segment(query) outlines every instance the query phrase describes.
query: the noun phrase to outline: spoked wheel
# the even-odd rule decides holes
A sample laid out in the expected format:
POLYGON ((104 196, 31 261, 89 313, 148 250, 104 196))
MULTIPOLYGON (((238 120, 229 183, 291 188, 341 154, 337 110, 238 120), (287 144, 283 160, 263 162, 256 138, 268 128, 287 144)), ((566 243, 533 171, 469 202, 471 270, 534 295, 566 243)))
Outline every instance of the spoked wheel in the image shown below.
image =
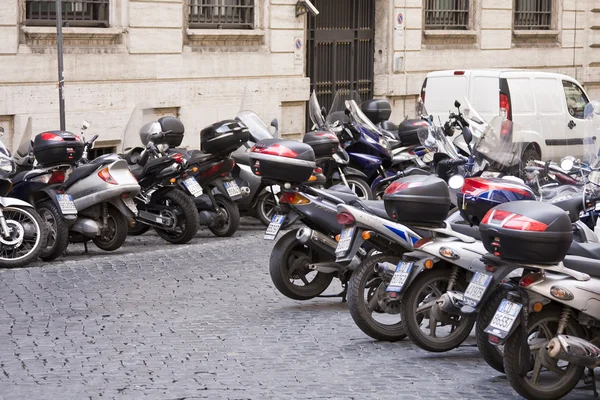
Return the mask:
POLYGON ((51 200, 46 200, 37 205, 37 211, 45 225, 47 235, 46 244, 43 248, 39 257, 45 261, 50 261, 55 259, 62 255, 68 246, 69 240, 69 228, 61 213, 56 206, 51 200))
POLYGON ((111 205, 109 205, 107 211, 106 220, 106 224, 102 227, 100 236, 95 237, 93 240, 94 244, 99 248, 106 251, 112 251, 121 247, 125 241, 127 236, 127 230, 128 232, 126 217, 118 210, 111 205))
POLYGON ((216 194, 214 197, 216 202, 220 219, 214 226, 209 226, 209 230, 218 237, 228 237, 234 234, 238 229, 240 222, 239 210, 236 204, 224 195, 220 194, 216 194))
POLYGON ((176 189, 172 189, 162 194, 156 201, 159 204, 169 207, 161 213, 165 216, 170 217, 175 223, 168 229, 155 228, 158 235, 171 243, 178 244, 188 243, 197 233, 199 226, 199 220, 198 211, 193 200, 180 190, 176 189))
MULTIPOLYGON (((441 320, 436 319, 433 310, 437 300, 446 292, 449 280, 450 270, 445 268, 438 268, 421 272, 406 290, 402 298, 401 313, 403 323, 409 338, 422 349, 433 352, 444 352, 458 347, 469 335, 476 319, 462 316, 443 314, 441 320)), ((456 289, 464 292, 466 286, 459 278, 455 284, 456 289)))
MULTIPOLYGON (((318 296, 326 290, 333 279, 334 275, 310 270, 309 265, 313 263, 328 261, 322 255, 314 251, 297 241, 296 236, 298 230, 292 230, 281 237, 277 242, 272 250, 269 265, 271 278, 276 288, 287 297, 296 300, 307 300, 318 296)), ((329 258, 333 261, 333 256, 329 258)))
POLYGON ((367 182, 360 178, 351 176, 346 178, 346 182, 348 183, 348 187, 361 199, 366 200, 373 200, 373 193, 370 187, 367 182))
POLYGON ((350 279, 348 299, 350 313, 357 326, 367 335, 377 340, 388 341, 395 341, 404 339, 406 335, 400 315, 400 300, 389 296, 386 289, 389 282, 384 281, 374 269, 377 263, 389 262, 395 265, 402 260, 400 256, 383 254, 378 254, 367 258, 357 268, 350 279))
MULTIPOLYGON (((529 313, 528 318, 527 338, 523 338, 524 331, 520 326, 507 340, 504 347, 504 368, 510 384, 520 395, 528 399, 551 400, 560 398, 566 395, 577 385, 583 374, 585 368, 565 361, 554 359, 548 356, 546 349, 548 343, 557 333, 561 312, 561 308, 549 307, 538 313, 529 313)), ((562 334, 581 337, 585 334, 575 319, 570 317, 562 334)))
POLYGON ((45 225, 40 216, 32 209, 28 209, 16 207, 6 207, 2 209, 9 235, 0 234, 0 267, 9 268, 13 268, 25 266, 36 259, 43 249, 46 243, 46 230, 45 225))
MULTIPOLYGON (((272 218, 275 213, 275 208, 277 204, 274 194, 264 189, 259 195, 257 200, 255 209, 256 213, 256 217, 267 227, 270 223, 272 218)), ((290 219, 286 218, 281 228, 282 229, 286 229, 291 226, 290 219)))

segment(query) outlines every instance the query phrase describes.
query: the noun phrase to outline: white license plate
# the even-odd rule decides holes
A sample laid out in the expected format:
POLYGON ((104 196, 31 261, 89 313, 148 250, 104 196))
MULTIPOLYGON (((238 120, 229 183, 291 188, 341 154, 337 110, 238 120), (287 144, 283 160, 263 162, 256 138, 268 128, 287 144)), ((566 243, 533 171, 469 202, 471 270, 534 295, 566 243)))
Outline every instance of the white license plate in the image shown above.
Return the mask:
POLYGON ((414 263, 412 262, 400 262, 397 266, 394 274, 390 283, 385 290, 388 292, 401 292, 402 289, 407 280, 410 275, 411 270, 414 263))
POLYGON ((355 229, 355 227, 348 228, 344 228, 340 235, 340 239, 337 245, 335 253, 339 256, 343 256, 350 248, 352 241, 355 229))
POLYGON ((264 240, 274 240, 276 237, 283 224, 286 217, 286 215, 275 214, 266 230, 264 237, 264 240))
POLYGON ((224 185, 230 197, 241 195, 241 191, 239 187, 235 181, 228 181, 224 182, 224 185))
POLYGON ((184 184, 191 194, 195 197, 197 197, 203 194, 203 190, 194 177, 191 177, 184 180, 184 184))
POLYGON ((133 213, 137 215, 138 210, 133 199, 129 197, 125 198, 126 197, 122 197, 122 199, 124 203, 133 213))
POLYGON ((511 329, 519 315, 519 314, 523 305, 511 302, 505 299, 503 299, 496 312, 492 320, 484 332, 503 339, 509 334, 511 329))
POLYGON ((57 198, 61 211, 64 215, 77 214, 77 210, 74 203, 71 195, 67 194, 59 194, 58 193, 57 198))
POLYGON ((476 272, 472 278, 468 287, 464 294, 464 303, 473 307, 477 306, 477 305, 482 298, 486 290, 490 284, 492 280, 492 276, 480 272, 476 272))

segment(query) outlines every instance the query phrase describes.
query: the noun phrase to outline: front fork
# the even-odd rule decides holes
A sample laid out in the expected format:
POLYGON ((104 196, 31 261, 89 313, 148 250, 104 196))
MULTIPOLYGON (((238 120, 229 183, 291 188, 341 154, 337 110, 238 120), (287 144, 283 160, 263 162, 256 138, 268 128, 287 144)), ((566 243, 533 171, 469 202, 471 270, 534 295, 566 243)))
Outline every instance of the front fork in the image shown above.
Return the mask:
POLYGON ((349 185, 347 181, 344 173, 343 172, 342 168, 338 165, 338 171, 340 175, 340 177, 343 182, 345 186, 349 187, 349 185))
POLYGON ((11 234, 11 231, 6 222, 6 219, 3 213, 3 211, 4 210, 0 209, 0 224, 1 232, 4 237, 9 238, 11 234))

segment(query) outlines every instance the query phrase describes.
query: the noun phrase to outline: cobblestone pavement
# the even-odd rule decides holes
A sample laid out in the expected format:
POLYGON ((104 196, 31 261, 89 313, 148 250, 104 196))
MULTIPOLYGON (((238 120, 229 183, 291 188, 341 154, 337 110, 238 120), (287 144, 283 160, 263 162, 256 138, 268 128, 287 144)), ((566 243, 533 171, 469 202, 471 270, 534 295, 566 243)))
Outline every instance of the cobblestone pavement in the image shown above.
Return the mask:
MULTIPOLYGON (((220 239, 203 230, 190 245, 169 245, 153 234, 129 238, 124 248, 112 253, 103 253, 90 246, 90 254, 83 254, 82 247, 74 246, 70 256, 48 264, 39 263, 28 268, 0 271, 0 399, 127 399, 134 398, 169 399, 220 398, 235 399, 290 398, 499 399, 516 398, 504 377, 485 365, 479 356, 472 338, 457 350, 444 354, 426 353, 407 341, 396 343, 373 342, 355 326, 344 304, 337 299, 317 299, 303 303, 286 299, 273 288, 268 273, 267 263, 272 244, 262 240, 262 226, 246 221, 234 238, 220 239)), ((576 390, 576 395, 591 399, 591 391, 576 390)))

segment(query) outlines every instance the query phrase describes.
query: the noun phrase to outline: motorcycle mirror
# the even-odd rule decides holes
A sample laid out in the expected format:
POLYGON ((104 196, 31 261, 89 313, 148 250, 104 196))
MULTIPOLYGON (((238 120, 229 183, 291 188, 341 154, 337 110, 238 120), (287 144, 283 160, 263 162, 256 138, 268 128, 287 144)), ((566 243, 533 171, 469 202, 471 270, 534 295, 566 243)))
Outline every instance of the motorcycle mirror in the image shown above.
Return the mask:
POLYGON ((345 112, 345 115, 350 116, 351 112, 350 109, 346 108, 344 112, 345 112))
POLYGON ((573 168, 574 164, 574 157, 570 156, 566 156, 568 157, 564 157, 561 161, 560 167, 565 171, 569 171, 573 168))
POLYGON ((84 120, 82 123, 82 128, 80 129, 85 130, 87 130, 88 129, 90 125, 88 121, 84 120))
POLYGON ((270 125, 275 128, 275 132, 274 134, 275 138, 278 138, 279 134, 279 127, 278 120, 279 119, 275 118, 271 121, 270 125))
POLYGON ((472 141, 473 138, 471 130, 467 127, 466 126, 463 130, 463 137, 466 144, 469 145, 472 141))
POLYGON ((454 105, 456 108, 460 108, 461 104, 461 103, 457 101, 459 100, 455 100, 454 105))
POLYGON ((465 180, 463 176, 461 175, 454 175, 448 179, 448 186, 452 189, 457 190, 461 189, 463 187, 465 180))

